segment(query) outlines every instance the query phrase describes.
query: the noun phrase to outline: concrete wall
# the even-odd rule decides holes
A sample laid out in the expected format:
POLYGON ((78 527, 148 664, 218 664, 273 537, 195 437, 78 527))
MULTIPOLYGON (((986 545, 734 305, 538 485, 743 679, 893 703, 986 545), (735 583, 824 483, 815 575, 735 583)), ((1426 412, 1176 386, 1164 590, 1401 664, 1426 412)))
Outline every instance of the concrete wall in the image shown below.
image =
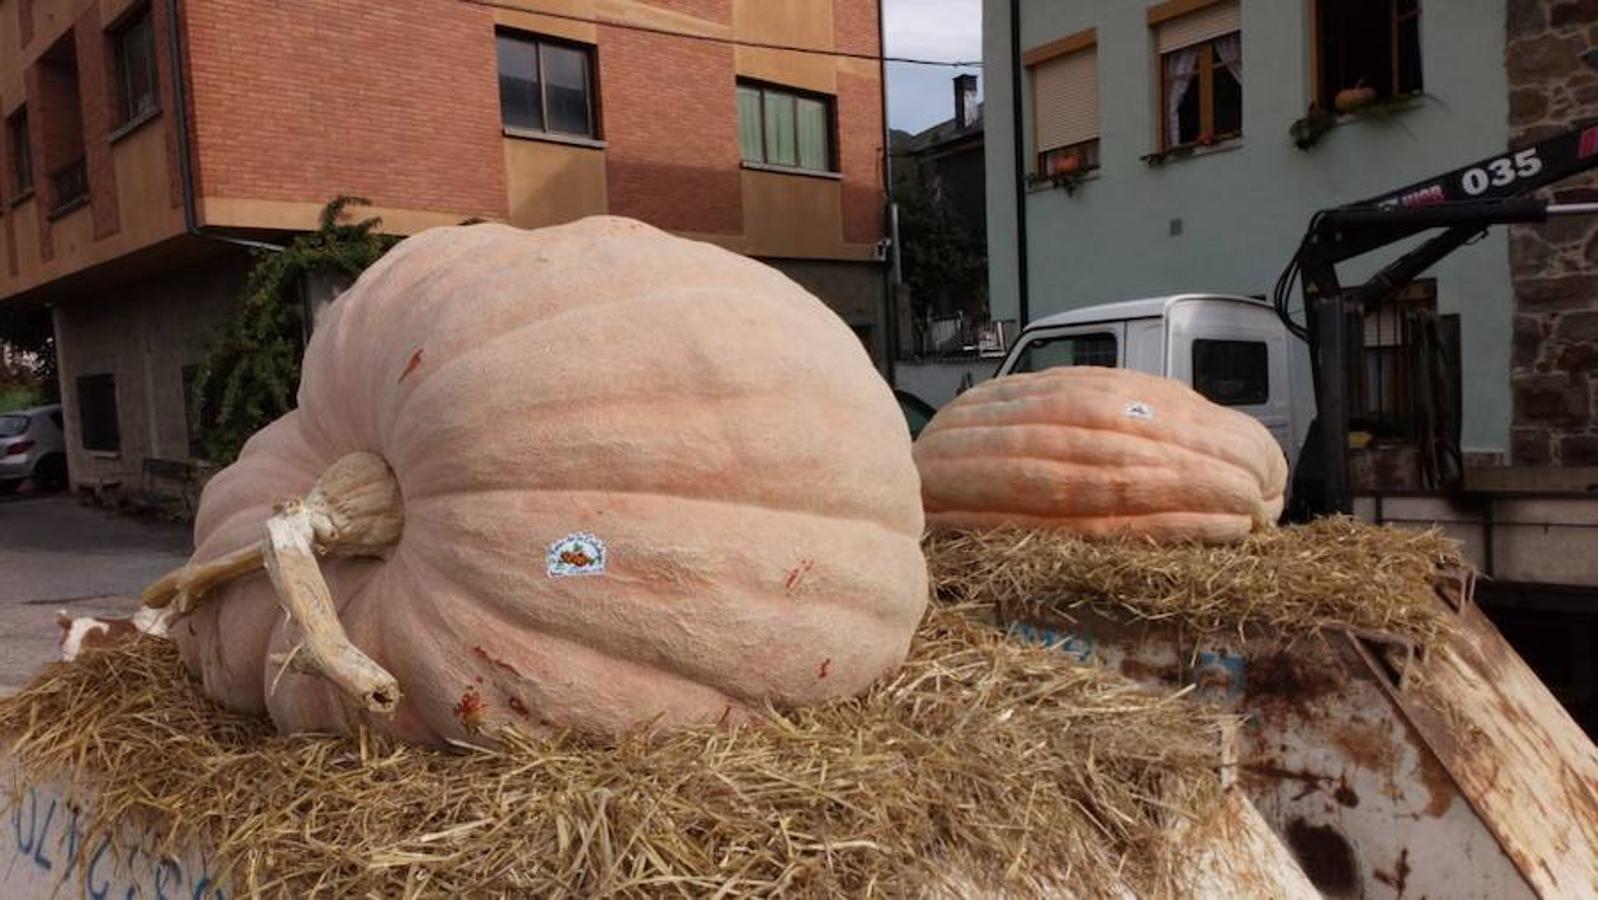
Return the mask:
MULTIPOLYGON (((1385 119, 1355 119, 1330 131, 1309 153, 1294 149, 1287 130, 1312 101, 1310 0, 1242 0, 1243 138, 1222 148, 1150 169, 1138 157, 1158 149, 1156 58, 1145 13, 1151 2, 1022 0, 1023 51, 1087 28, 1097 28, 1102 169, 1073 195, 1053 188, 1027 195, 1031 318, 1085 305, 1185 290, 1267 293, 1294 251, 1314 210, 1361 199, 1500 151, 1508 142, 1508 91, 1504 66, 1505 0, 1453 0, 1424 3, 1420 43, 1426 96, 1416 107, 1385 119)), ((1440 311, 1462 313, 1465 411, 1463 442, 1466 451, 1506 452, 1509 444, 1511 293, 1506 236, 1501 229, 1436 267, 1440 311)), ((990 289, 993 318, 1013 317, 1017 309, 1008 0, 984 0, 990 289)), ((1340 273, 1345 283, 1358 284, 1377 266, 1347 264, 1340 273)), ((1030 87, 1023 86, 1022 109, 1030 109, 1030 87)))
POLYGON ((231 254, 55 306, 54 313, 71 478, 76 483, 119 479, 127 489, 138 490, 143 458, 189 459, 182 368, 201 361, 213 331, 223 323, 244 282, 252 260, 241 252, 231 254), (116 455, 84 451, 80 432, 76 381, 79 375, 114 374, 121 448, 116 455))
POLYGON ((965 389, 992 378, 1003 359, 959 359, 961 360, 900 362, 895 365, 895 386, 909 392, 936 408, 941 408, 965 389))
POLYGON ((887 357, 886 335, 884 326, 885 264, 818 260, 762 259, 764 263, 773 266, 828 304, 861 338, 872 358, 880 365, 887 357))

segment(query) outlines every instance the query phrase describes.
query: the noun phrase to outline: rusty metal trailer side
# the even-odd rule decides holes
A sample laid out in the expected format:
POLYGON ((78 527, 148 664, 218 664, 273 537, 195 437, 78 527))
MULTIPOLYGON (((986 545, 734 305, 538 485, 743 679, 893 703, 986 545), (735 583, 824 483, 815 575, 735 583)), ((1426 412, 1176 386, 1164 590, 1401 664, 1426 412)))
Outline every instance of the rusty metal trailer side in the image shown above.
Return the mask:
POLYGON ((1598 897, 1598 751, 1474 605, 1472 579, 1461 574, 1441 581, 1438 596, 1452 626, 1442 639, 1420 646, 1391 635, 1335 631, 1285 644, 1279 635, 1232 639, 1198 638, 1173 625, 1123 621, 1089 612, 1008 622, 1013 629, 1162 688, 1195 684, 1198 696, 1248 716, 1239 744, 1240 782, 1322 894, 1334 897, 1598 897))

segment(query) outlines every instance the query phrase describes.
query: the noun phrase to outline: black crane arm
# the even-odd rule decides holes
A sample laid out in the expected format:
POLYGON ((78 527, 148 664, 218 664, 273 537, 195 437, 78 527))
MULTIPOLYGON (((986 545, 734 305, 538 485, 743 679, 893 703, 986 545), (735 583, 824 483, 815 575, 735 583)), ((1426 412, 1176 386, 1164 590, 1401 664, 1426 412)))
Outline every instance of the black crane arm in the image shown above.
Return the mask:
POLYGON ((1385 266, 1359 289, 1364 308, 1383 302, 1431 266, 1494 225, 1542 222, 1552 215, 1598 214, 1598 204, 1558 204, 1524 195, 1598 167, 1598 122, 1589 124, 1363 201, 1318 212, 1312 219, 1303 242, 1278 281, 1274 298, 1277 312, 1289 331, 1308 342, 1314 373, 1319 438, 1318 455, 1322 485, 1322 512, 1351 512, 1352 501, 1348 483, 1347 448, 1348 414, 1343 378, 1349 355, 1347 304, 1335 268, 1341 262, 1437 228, 1445 230, 1385 266), (1296 322, 1288 312, 1296 280, 1304 281, 1305 322, 1296 322))

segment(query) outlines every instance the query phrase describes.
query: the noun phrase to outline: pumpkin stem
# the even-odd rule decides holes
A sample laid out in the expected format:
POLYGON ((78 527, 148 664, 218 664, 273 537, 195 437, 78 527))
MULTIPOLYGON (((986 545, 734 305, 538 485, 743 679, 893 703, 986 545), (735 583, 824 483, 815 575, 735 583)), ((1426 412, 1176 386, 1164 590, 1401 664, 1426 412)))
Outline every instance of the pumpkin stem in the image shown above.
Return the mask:
POLYGON ((397 480, 386 462, 377 454, 356 451, 334 461, 305 496, 284 502, 266 525, 266 538, 205 563, 191 563, 164 575, 143 592, 143 604, 152 607, 174 606, 179 614, 188 614, 206 593, 220 584, 265 568, 288 613, 305 633, 305 652, 294 657, 293 669, 322 674, 370 712, 388 715, 396 708, 400 695, 395 678, 350 642, 339 621, 332 597, 317 563, 317 556, 381 557, 400 540, 404 526, 403 504, 397 480))
POLYGON ((303 632, 303 653, 294 654, 294 667, 321 674, 367 711, 383 715, 392 714, 401 696, 396 678, 350 642, 341 624, 330 591, 319 568, 314 547, 317 537, 331 528, 328 516, 305 501, 290 501, 267 523, 268 539, 262 544, 264 565, 284 607, 303 632))
MULTIPOLYGON (((326 516, 324 530, 317 533, 314 548, 320 554, 354 557, 381 557, 398 541, 403 529, 403 505, 396 479, 385 461, 375 453, 357 452, 342 456, 325 471, 302 502, 326 516)), ((191 563, 169 572, 146 588, 141 597, 145 606, 160 608, 175 604, 178 614, 187 614, 213 587, 263 568, 263 544, 258 541, 205 563, 191 563)))

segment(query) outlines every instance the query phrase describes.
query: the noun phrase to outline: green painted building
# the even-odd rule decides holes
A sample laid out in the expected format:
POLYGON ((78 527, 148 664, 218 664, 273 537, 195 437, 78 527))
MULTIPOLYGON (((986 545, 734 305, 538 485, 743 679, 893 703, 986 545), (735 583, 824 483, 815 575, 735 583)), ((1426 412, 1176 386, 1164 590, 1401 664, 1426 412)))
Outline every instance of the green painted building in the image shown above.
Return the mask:
MULTIPOLYGON (((1598 111, 1598 74, 1579 62, 1580 50, 1593 45, 1577 4, 1528 0, 984 0, 990 286, 993 319, 1035 318, 1084 305, 1185 291, 1267 294, 1296 248, 1313 211, 1370 197, 1502 150, 1518 137, 1536 136, 1598 111), (1291 130, 1314 107, 1322 130, 1306 150, 1296 146, 1291 130), (1025 300, 1023 295, 1017 202, 1024 205, 1025 300), (1348 115, 1336 112, 1338 94, 1345 100, 1367 104, 1348 115), (1527 92, 1540 92, 1541 108, 1528 108, 1527 92)), ((1598 245, 1583 222, 1581 234, 1549 235, 1546 227, 1517 230, 1497 229, 1436 267, 1411 301, 1461 315, 1465 452, 1476 463, 1529 462, 1598 463, 1598 383, 1587 380, 1592 361, 1564 370, 1550 363, 1583 341, 1586 311, 1598 309, 1598 290, 1554 260, 1585 241, 1598 245)), ((1396 249, 1343 267, 1344 284, 1358 284, 1396 249)))

